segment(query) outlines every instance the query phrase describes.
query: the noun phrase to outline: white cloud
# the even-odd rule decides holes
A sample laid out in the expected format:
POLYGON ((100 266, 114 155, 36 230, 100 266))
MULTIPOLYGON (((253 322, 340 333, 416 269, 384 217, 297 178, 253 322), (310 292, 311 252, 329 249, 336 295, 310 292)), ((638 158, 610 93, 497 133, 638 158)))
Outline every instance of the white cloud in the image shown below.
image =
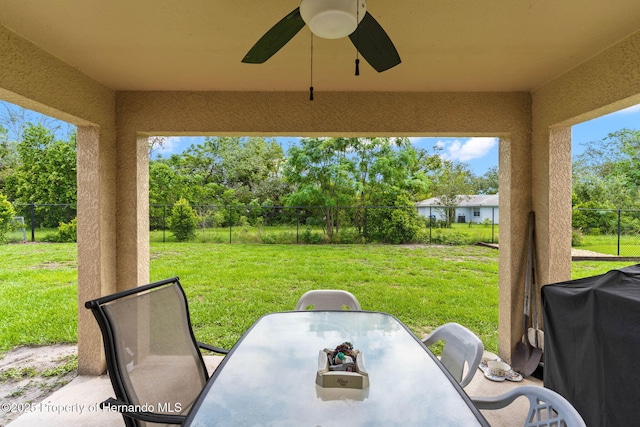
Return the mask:
POLYGON ((170 137, 163 137, 164 142, 161 148, 158 148, 154 155, 154 158, 159 155, 165 158, 167 158, 173 154, 182 153, 186 149, 192 145, 201 143, 204 141, 204 137, 178 136, 174 136, 170 137))
POLYGON ((162 151, 167 153, 171 153, 175 152, 177 147, 181 145, 180 144, 181 137, 167 137, 164 141, 162 151))
POLYGON ((448 159, 462 162, 466 162, 483 157, 497 144, 497 138, 487 137, 476 137, 463 141, 457 139, 447 144, 442 141, 438 141, 437 145, 444 149, 444 157, 448 159))
POLYGON ((621 110, 612 114, 632 114, 640 112, 640 104, 637 104, 637 105, 621 110))

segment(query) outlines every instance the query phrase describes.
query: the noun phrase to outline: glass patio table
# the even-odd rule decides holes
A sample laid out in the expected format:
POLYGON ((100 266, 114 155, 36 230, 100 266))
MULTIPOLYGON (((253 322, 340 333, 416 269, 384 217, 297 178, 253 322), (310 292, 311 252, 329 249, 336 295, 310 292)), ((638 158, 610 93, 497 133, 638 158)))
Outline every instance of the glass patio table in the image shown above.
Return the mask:
POLYGON ((269 314, 259 318, 231 350, 214 373, 193 406, 184 425, 191 426, 331 426, 391 425, 483 426, 489 425, 459 385, 438 360, 408 328, 392 315, 377 312, 355 311, 293 311, 269 314), (316 383, 320 350, 333 349, 346 340, 362 353, 370 385, 362 389, 320 387, 316 383))

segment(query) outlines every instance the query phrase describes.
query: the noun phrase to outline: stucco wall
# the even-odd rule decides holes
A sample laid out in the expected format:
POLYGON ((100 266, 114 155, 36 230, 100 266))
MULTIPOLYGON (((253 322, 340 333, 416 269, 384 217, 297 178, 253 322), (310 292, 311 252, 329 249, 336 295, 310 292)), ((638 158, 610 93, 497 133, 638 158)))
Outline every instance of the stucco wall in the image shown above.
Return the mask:
POLYGON ((505 135, 528 126, 530 118, 530 96, 526 93, 455 93, 317 92, 314 101, 309 101, 307 92, 119 92, 116 97, 119 122, 140 132, 153 132, 178 134, 284 135, 308 136, 347 135, 450 135, 454 136, 475 135, 505 135))
POLYGON ((305 92, 122 92, 117 94, 49 55, 0 26, 0 94, 1 98, 81 126, 78 133, 79 281, 79 318, 80 370, 97 373, 103 366, 99 332, 89 314, 82 306, 84 300, 148 281, 149 271, 147 198, 148 180, 145 134, 287 135, 306 136, 344 135, 349 136, 393 135, 410 136, 499 136, 500 192, 500 354, 507 359, 520 336, 527 216, 533 208, 537 217, 540 283, 565 279, 570 272, 570 144, 568 125, 608 110, 640 102, 640 36, 636 34, 548 84, 529 93, 412 93, 316 92, 312 103, 305 92))
POLYGON ((533 193, 533 207, 536 212, 538 238, 540 285, 569 279, 571 268, 570 248, 571 234, 571 151, 570 126, 635 104, 640 103, 640 33, 636 33, 565 74, 532 92, 533 130, 532 178, 536 184, 533 193))
POLYGON ((116 202, 115 169, 115 92, 92 80, 80 72, 44 52, 0 25, 0 98, 78 126, 78 259, 79 365, 84 372, 98 373, 104 366, 100 334, 91 314, 83 306, 84 301, 112 292, 116 287, 116 268, 115 209, 116 202))

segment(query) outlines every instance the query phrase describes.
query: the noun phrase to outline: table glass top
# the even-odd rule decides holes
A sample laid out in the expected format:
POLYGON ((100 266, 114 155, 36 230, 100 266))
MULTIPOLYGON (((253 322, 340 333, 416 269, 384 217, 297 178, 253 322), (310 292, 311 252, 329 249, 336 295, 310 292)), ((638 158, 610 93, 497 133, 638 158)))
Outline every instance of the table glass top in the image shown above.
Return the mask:
POLYGON ((193 426, 227 425, 329 426, 342 425, 354 426, 367 425, 411 425, 466 426, 481 425, 475 414, 448 377, 416 338, 394 317, 383 313, 363 312, 308 311, 269 314, 261 318, 234 348, 214 375, 187 424, 193 426), (369 376, 370 386, 364 390, 324 388, 315 385, 319 351, 325 348, 332 349, 347 340, 364 355, 365 366, 369 376))

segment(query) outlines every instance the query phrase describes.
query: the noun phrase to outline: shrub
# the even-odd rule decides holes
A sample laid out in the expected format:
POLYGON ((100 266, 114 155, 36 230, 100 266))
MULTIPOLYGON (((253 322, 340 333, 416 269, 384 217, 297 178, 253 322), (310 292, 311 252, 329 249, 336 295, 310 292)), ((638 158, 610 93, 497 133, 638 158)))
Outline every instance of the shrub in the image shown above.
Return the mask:
POLYGON ((583 244, 584 236, 581 230, 579 229, 572 229, 572 246, 580 246, 583 244))
POLYGON ((572 227, 581 229, 586 233, 595 235, 600 234, 609 234, 617 231, 617 213, 613 207, 609 205, 594 201, 589 201, 575 206, 573 211, 572 220, 572 227), (588 231, 590 230, 595 230, 598 232, 588 231))
POLYGON ((312 244, 317 244, 322 243, 322 234, 318 232, 314 232, 311 228, 308 228, 301 234, 300 239, 303 243, 312 244))
POLYGON ((245 232, 248 231, 248 226, 249 228, 250 224, 246 216, 242 215, 241 215, 238 220, 238 226, 243 228, 245 232))
POLYGON ((622 218, 621 230, 623 234, 640 234, 640 218, 622 218))
POLYGON ((192 239, 196 236, 196 230, 198 223, 198 218, 186 199, 182 198, 173 205, 171 216, 168 219, 168 225, 170 230, 175 236, 178 241, 184 241, 192 239))
POLYGON ((400 209, 394 209, 391 213, 391 217, 384 221, 384 224, 382 228, 382 233, 384 241, 395 244, 408 243, 413 242, 421 228, 420 220, 414 210, 400 209))
POLYGON ((0 194, 0 242, 2 243, 6 242, 7 238, 7 234, 14 229, 15 224, 14 223, 15 210, 12 204, 7 200, 6 196, 0 194))
POLYGON ((593 228, 589 228, 586 230, 586 234, 593 236, 598 236, 606 233, 602 233, 600 228, 598 227, 591 227, 593 228))
POLYGON ((61 222, 58 228, 58 232, 56 237, 56 241, 61 243, 66 242, 77 242, 77 218, 74 219, 67 223, 61 222))
POLYGON ((339 232, 334 236, 333 241, 334 243, 347 244, 359 244, 366 243, 364 237, 358 233, 357 229, 353 228, 341 228, 339 232))
POLYGON ((216 227, 220 227, 225 221, 225 214, 223 210, 207 210, 203 215, 202 226, 203 228, 216 227))
POLYGON ((276 238, 275 234, 271 233, 266 233, 261 236, 262 243, 267 244, 275 244, 276 242, 276 238))
POLYGON ((296 241, 296 234, 290 231, 283 231, 281 232, 276 234, 275 237, 276 243, 281 244, 288 244, 295 243, 296 241))
POLYGON ((468 244, 468 240, 466 235, 458 231, 438 229, 433 231, 432 236, 432 243, 438 244, 451 245, 463 245, 468 244))

